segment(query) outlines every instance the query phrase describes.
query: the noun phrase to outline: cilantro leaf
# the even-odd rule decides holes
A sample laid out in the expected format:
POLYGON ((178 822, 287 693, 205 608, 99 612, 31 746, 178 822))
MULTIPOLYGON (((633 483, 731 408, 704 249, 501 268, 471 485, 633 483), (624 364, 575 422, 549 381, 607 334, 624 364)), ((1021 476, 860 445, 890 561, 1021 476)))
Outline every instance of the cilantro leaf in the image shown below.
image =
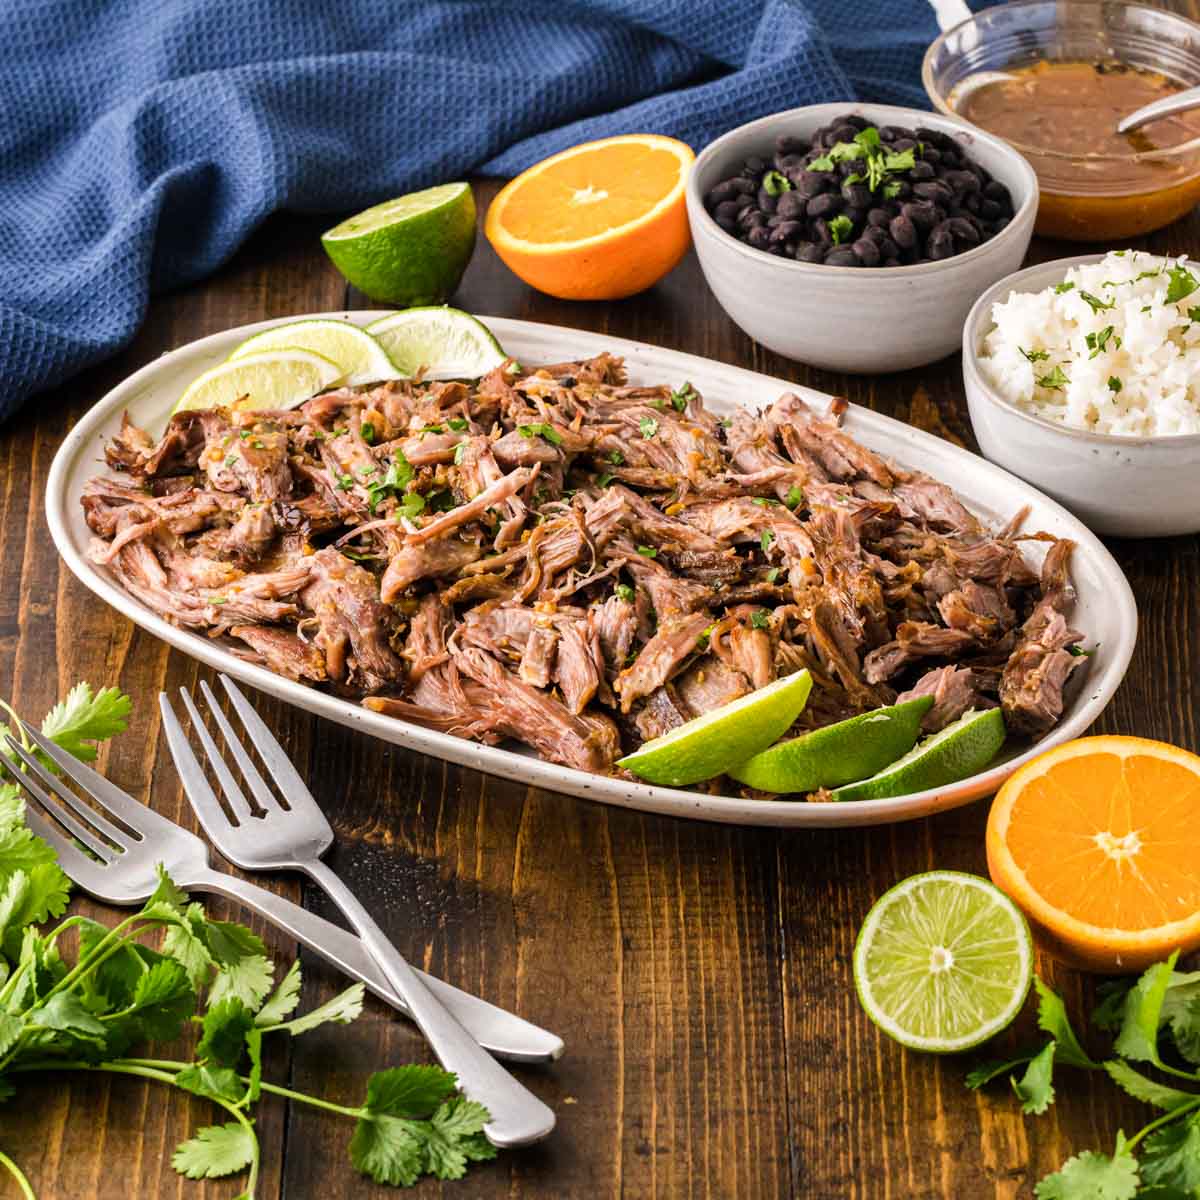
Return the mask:
POLYGON ((1074 1031, 1061 998, 1039 978, 1035 976, 1034 983, 1039 999, 1037 1019, 1038 1026, 1056 1041, 1057 1049, 1054 1056, 1057 1062, 1067 1065, 1091 1069, 1100 1065, 1091 1059, 1082 1048, 1074 1031))
POLYGON ((202 1035, 196 1049, 197 1057, 222 1066, 235 1067, 242 1061, 245 1049, 245 1035, 254 1025, 253 1016, 241 1000, 235 997, 229 997, 209 1008, 202 1019, 202 1035))
POLYGON ((366 1099, 364 1107, 372 1112, 404 1117, 426 1117, 454 1094, 457 1084, 456 1075, 439 1067, 422 1065, 411 1065, 377 1072, 369 1078, 366 1099))
POLYGON ((690 382, 686 382, 682 387, 672 392, 670 397, 673 407, 680 412, 685 411, 689 402, 694 399, 698 399, 698 395, 690 382))
POLYGON ((1074 289, 1076 285, 1072 282, 1064 282, 1055 286, 1054 291, 1057 294, 1062 294, 1074 289))
POLYGON ((346 1024, 356 1019, 361 1012, 365 985, 358 983, 353 985, 326 1003, 290 1021, 273 1026, 270 1028, 286 1031, 295 1036, 329 1022, 346 1024))
POLYGON ((420 1176, 424 1162, 423 1144, 415 1132, 413 1122, 384 1115, 365 1115, 357 1121, 350 1145, 351 1161, 356 1169, 379 1183, 394 1186, 412 1186, 420 1176))
POLYGON ((1188 270, 1179 266, 1175 266, 1168 271, 1169 283, 1165 299, 1165 303, 1175 303, 1192 294, 1200 285, 1200 281, 1188 270))
POLYGON ((482 1134, 483 1127, 491 1115, 482 1104, 460 1096, 446 1102, 433 1114, 427 1134, 425 1148, 429 1172, 441 1180, 457 1180, 465 1175, 468 1161, 494 1158, 497 1151, 482 1134))
POLYGON ((643 417, 639 419, 639 429, 644 439, 650 439, 656 436, 660 427, 658 420, 650 417, 643 417))
POLYGON ((792 485, 789 489, 784 501, 786 507, 793 510, 797 508, 804 500, 804 494, 800 487, 792 485))
POLYGON ((751 626, 755 629, 769 629, 771 624, 769 611, 761 608, 754 611, 751 615, 751 626))
POLYGON ((1114 1082, 1134 1098, 1169 1111, 1189 1102, 1195 1098, 1194 1094, 1160 1083, 1141 1074, 1122 1060, 1108 1060, 1102 1066, 1114 1082))
POLYGON ((843 213, 828 222, 828 226, 834 245, 840 245, 853 230, 853 221, 843 213))
POLYGON ((191 1179, 216 1178, 236 1173, 246 1168, 257 1157, 257 1143, 252 1131, 239 1122, 230 1122, 223 1125, 200 1128, 195 1136, 179 1145, 172 1156, 172 1165, 176 1171, 191 1179))
POLYGON ((1031 1060, 1020 1080, 1013 1079, 1013 1087, 1016 1094, 1022 1101, 1022 1111, 1027 1114, 1043 1114, 1054 1101, 1055 1091, 1052 1082, 1053 1063, 1056 1050, 1056 1043, 1051 1041, 1031 1060))
POLYGON ((1158 1031, 1162 1007, 1178 955, 1176 950, 1166 961, 1154 964, 1144 972, 1126 998, 1122 1025, 1114 1045, 1115 1052, 1125 1058, 1159 1064, 1158 1031))
POLYGON ((531 439, 539 435, 552 445, 560 445, 564 442, 562 436, 549 421, 518 425, 517 430, 524 438, 531 439))
POLYGON ((1133 979, 1116 979, 1103 982, 1097 987, 1097 994, 1102 998, 1092 1013, 1090 1022, 1099 1029, 1114 1032, 1120 1027, 1123 1017, 1125 1000, 1134 983, 1133 979))
POLYGON ((1025 359, 1031 363, 1048 360, 1050 356, 1048 351, 1042 350, 1034 350, 1028 351, 1019 346, 1018 349, 1025 359))
POLYGON ((1116 394, 1122 390, 1123 384, 1120 378, 1115 376, 1110 376, 1107 381, 1107 385, 1110 391, 1116 394))
POLYGON ((251 1013, 257 1010, 263 999, 271 989, 274 975, 274 964, 264 955, 248 955, 235 962, 220 966, 211 986, 208 999, 209 1006, 230 998, 240 1000, 251 1013))
POLYGON ((964 1081, 966 1086, 973 1090, 977 1090, 1003 1075, 1008 1075, 1016 1068, 1028 1064, 1036 1055, 1036 1051, 1029 1051, 1016 1058, 1005 1060, 987 1060, 979 1064, 966 1074, 964 1081))
POLYGON ((1081 298, 1087 303, 1094 313, 1112 309, 1116 306, 1114 301, 1105 301, 1096 296, 1088 291, 1080 290, 1079 294, 1081 298))
POLYGON ((1147 1136, 1141 1150, 1141 1177, 1144 1184, 1172 1188, 1193 1197, 1200 1188, 1200 1119, 1194 1111, 1188 1117, 1168 1123, 1147 1136))
POLYGON ((1086 1151, 1068 1160, 1059 1171, 1041 1180, 1035 1188, 1036 1200, 1133 1200, 1138 1190, 1139 1179, 1137 1163, 1124 1144, 1124 1140, 1119 1134, 1117 1152, 1111 1157, 1091 1151, 1086 1151))
POLYGON ((163 953, 174 959, 184 968, 193 986, 198 988, 206 982, 212 971, 214 961, 203 936, 205 921, 203 906, 195 902, 185 910, 180 923, 172 926, 167 930, 162 945, 163 953))
POLYGON ((393 457, 384 475, 373 480, 366 486, 369 512, 374 513, 381 502, 389 496, 396 496, 403 492, 414 476, 414 469, 401 449, 397 448, 393 450, 393 457))
POLYGON ((15 1043, 24 1028, 23 1018, 7 1013, 0 1012, 0 1055, 5 1054, 15 1043))
POLYGON ((242 1101, 247 1091, 246 1086, 236 1072, 230 1068, 203 1064, 194 1064, 178 1072, 174 1078, 175 1085, 195 1095, 236 1104, 242 1101))
POLYGON ((1200 995, 1195 995, 1184 1006, 1170 1017, 1170 1027, 1176 1047, 1182 1056, 1192 1063, 1200 1066, 1200 995))
POLYGON ((297 1007, 302 981, 300 960, 295 960, 273 994, 265 1002, 255 1016, 255 1025, 260 1026, 269 1026, 278 1024, 286 1019, 297 1007))
POLYGON ((106 1028, 94 1015, 85 1008, 78 995, 72 991, 61 991, 52 996, 43 1004, 31 1011, 27 1016, 29 1023, 44 1029, 62 1032, 102 1044, 106 1037, 106 1028))
POLYGON ((1034 380, 1038 386, 1051 390, 1060 390, 1071 381, 1057 364, 1049 373, 1034 380))
POLYGON ((148 1040, 172 1040, 180 1035, 184 1023, 195 1010, 196 995, 184 968, 174 960, 163 958, 140 973, 135 984, 131 1001, 125 1009, 117 1014, 127 1026, 132 1025, 131 1031, 148 1040))
POLYGON ((792 189, 792 184, 783 174, 776 170, 769 170, 763 175, 762 186, 769 196, 776 197, 792 189))
POLYGON ((620 583, 615 586, 615 594, 621 599, 627 602, 632 602, 635 598, 634 588, 627 584, 620 583))
POLYGON ((264 1030, 256 1026, 246 1033, 246 1048, 251 1067, 245 1102, 251 1104, 257 1102, 261 1093, 262 1063, 262 1041, 264 1030))

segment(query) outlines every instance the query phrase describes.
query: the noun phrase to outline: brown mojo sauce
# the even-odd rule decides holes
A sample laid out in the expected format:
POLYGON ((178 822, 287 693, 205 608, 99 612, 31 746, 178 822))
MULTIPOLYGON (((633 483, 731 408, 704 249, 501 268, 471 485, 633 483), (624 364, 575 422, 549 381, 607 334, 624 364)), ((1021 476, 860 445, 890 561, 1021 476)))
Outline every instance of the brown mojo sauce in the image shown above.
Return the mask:
MULTIPOLYGON (((1078 159, 1101 154, 1123 156, 1176 146, 1200 136, 1200 109, 1157 120, 1126 136, 1114 131, 1119 118, 1148 103, 1183 90, 1184 85, 1160 73, 1113 61, 1105 62, 1042 61, 1028 66, 1005 69, 1009 78, 966 89, 954 108, 959 115, 988 131, 1029 149, 1070 154, 1078 159)), ((1154 169, 1146 164, 1147 175, 1154 169)))

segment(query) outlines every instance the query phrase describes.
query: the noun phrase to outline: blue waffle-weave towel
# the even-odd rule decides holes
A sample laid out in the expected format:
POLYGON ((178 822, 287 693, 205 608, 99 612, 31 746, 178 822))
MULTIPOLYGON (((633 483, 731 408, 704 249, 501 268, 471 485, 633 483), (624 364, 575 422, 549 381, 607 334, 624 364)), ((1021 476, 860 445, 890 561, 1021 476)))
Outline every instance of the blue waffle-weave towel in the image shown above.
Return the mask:
POLYGON ((924 0, 122 0, 19 0, 0 9, 0 421, 28 396, 115 352, 133 336, 153 292, 198 280, 225 261, 252 229, 274 209, 341 212, 474 171, 509 174, 578 141, 632 130, 672 134, 699 149, 720 132, 755 117, 806 103, 858 98, 924 106, 918 65, 937 28, 924 0))

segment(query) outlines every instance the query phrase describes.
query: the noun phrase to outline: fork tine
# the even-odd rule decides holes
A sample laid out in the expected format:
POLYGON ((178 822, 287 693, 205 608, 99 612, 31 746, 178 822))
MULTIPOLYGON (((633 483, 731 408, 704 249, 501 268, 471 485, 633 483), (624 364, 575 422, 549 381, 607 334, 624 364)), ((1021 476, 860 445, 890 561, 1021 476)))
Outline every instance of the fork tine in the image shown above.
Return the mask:
POLYGON ((58 799, 70 807, 78 816, 122 850, 128 850, 134 840, 128 831, 120 829, 94 808, 87 804, 64 786, 61 780, 55 778, 35 756, 27 751, 16 739, 9 735, 8 742, 11 749, 42 781, 46 788, 58 799))
POLYGON ((282 793, 286 796, 297 794, 315 803, 310 791, 276 738, 234 683, 222 673, 219 678, 235 709, 247 730, 251 740, 282 793))
MULTIPOLYGON (((159 702, 168 748, 189 801, 209 836, 216 841, 221 830, 232 828, 232 823, 222 807, 189 743, 166 692, 160 692, 159 702)), ((186 691, 180 691, 194 726, 233 809, 240 819, 250 814, 249 804, 232 778, 229 774, 186 691)))
POLYGON ((227 765, 190 694, 181 687, 180 695, 207 758, 212 767, 233 814, 239 824, 254 816, 254 811, 249 801, 227 765))
POLYGON ((26 723, 21 721, 23 729, 30 738, 58 767, 63 775, 74 782, 104 809, 121 820, 130 828, 143 835, 153 832, 163 832, 179 829, 176 825, 122 790, 103 776, 45 737, 26 723))
POLYGON ((200 688, 208 704, 213 717, 221 732, 224 740, 262 809, 267 812, 279 810, 279 805, 266 783, 250 758, 243 744, 220 708, 215 696, 205 681, 201 681, 200 688))
MULTIPOLYGON (((117 851, 99 839, 94 832, 89 830, 33 781, 8 754, 0 752, 0 762, 11 772, 21 788, 32 798, 42 805, 46 812, 71 833, 73 837, 106 862, 116 855, 117 851)), ((22 753, 21 760, 28 763, 30 757, 22 753)), ((16 745, 10 737, 9 746, 16 745)), ((27 812, 31 810, 27 804, 27 812)))
MULTIPOLYGON (((26 805, 25 822, 33 833, 48 843, 55 851, 63 871, 80 886, 94 894, 104 891, 104 873, 110 863, 96 861, 85 854, 56 826, 33 807, 26 805)), ((105 848, 111 854, 111 848, 105 848)))

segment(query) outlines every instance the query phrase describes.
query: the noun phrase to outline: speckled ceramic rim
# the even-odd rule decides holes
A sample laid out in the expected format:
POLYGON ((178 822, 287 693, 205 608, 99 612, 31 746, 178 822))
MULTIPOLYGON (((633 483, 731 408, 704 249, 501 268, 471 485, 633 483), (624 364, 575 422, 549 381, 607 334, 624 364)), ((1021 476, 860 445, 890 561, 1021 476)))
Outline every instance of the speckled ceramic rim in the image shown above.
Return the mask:
MULTIPOLYGON (((991 306, 1018 291, 1040 291, 1053 283, 1062 281, 1070 268, 1103 262, 1107 252, 1054 260, 1025 268, 999 281, 982 294, 972 307, 964 324, 962 353, 964 381, 968 387, 974 385, 987 400, 1031 425, 1057 437, 1065 437, 1096 447, 1113 445, 1144 448, 1166 446, 1173 448, 1200 447, 1200 434, 1145 436, 1097 433, 1067 426, 1029 412, 1014 404, 995 390, 978 366, 979 350, 983 338, 992 326, 991 306)), ((1189 266, 1200 272, 1200 265, 1186 259, 1189 266)))
POLYGON ((763 117, 733 129, 710 143, 698 156, 687 180, 687 201, 693 237, 713 234, 720 242, 757 263, 772 262, 813 282, 818 279, 828 281, 835 275, 862 279, 865 274, 882 282, 930 276, 968 266, 1003 244, 1004 240, 1021 236, 1021 215, 1039 203, 1039 183, 1029 163, 1006 142, 957 117, 910 108, 855 102, 833 103, 801 107, 763 117), (733 142, 758 140, 769 147, 780 127, 803 117, 815 128, 840 115, 859 115, 877 125, 920 125, 987 145, 1001 155, 1011 167, 1011 176, 1001 180, 1015 196, 1019 190, 1020 199, 1009 226, 988 241, 966 252, 941 261, 896 267, 861 270, 801 262, 755 249, 723 230, 705 209, 699 181, 707 165, 733 142))
MULTIPOLYGON (((92 592, 122 614, 182 652, 272 696, 395 745, 521 783, 632 809, 691 819, 753 826, 828 827, 880 824, 929 815, 992 794, 1013 771, 1039 753, 1083 733, 1107 706, 1127 670, 1136 638, 1137 611, 1128 582, 1110 553, 1077 518, 1018 478, 962 448, 866 408, 851 405, 845 419, 852 432, 913 467, 953 463, 981 490, 973 499, 971 487, 959 485, 965 499, 991 511, 979 494, 1002 495, 1007 513, 1031 502, 1060 535, 1072 537, 1094 571, 1096 597, 1102 594, 1108 619, 1103 662, 1093 663, 1069 697, 1063 721, 1037 745, 983 773, 944 788, 880 800, 848 802, 758 801, 636 783, 566 768, 511 750, 486 746, 390 718, 287 679, 241 659, 209 639, 171 625, 125 592, 108 572, 85 558, 89 536, 78 501, 84 483, 102 466, 102 443, 119 428, 121 413, 130 405, 144 422, 153 412, 164 422, 171 403, 158 395, 168 389, 172 400, 194 374, 224 359, 245 337, 277 324, 311 318, 342 318, 363 326, 388 314, 374 311, 297 314, 211 335, 157 358, 110 391, 68 432, 51 465, 46 490, 46 512, 52 539, 70 570, 92 592)), ((699 357, 610 336, 502 318, 481 317, 508 350, 525 361, 564 361, 610 351, 633 363, 633 378, 697 380, 715 411, 731 410, 736 398, 765 404, 787 390, 823 406, 830 397, 793 383, 699 357)))

